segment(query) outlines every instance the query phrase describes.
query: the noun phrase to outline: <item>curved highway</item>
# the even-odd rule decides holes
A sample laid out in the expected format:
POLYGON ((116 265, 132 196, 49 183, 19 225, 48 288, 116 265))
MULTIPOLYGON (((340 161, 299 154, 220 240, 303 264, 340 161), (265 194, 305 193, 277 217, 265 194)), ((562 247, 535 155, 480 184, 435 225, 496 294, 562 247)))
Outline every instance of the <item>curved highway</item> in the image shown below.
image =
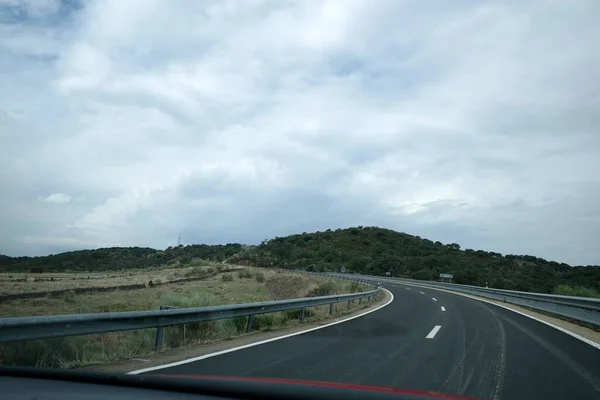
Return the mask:
POLYGON ((353 320, 292 337, 152 372, 150 374, 220 375, 265 377, 342 382, 415 389, 493 399, 600 399, 600 350, 544 324, 500 307, 451 293, 399 284, 383 284, 394 296, 394 301, 379 310, 353 320))

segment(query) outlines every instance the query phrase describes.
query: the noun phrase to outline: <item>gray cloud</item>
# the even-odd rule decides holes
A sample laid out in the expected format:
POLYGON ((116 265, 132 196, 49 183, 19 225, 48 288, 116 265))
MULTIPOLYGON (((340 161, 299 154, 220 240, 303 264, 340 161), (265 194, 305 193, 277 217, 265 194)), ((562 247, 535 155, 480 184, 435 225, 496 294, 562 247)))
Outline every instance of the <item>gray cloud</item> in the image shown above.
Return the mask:
POLYGON ((39 200, 44 202, 58 204, 71 202, 72 198, 72 196, 64 194, 65 193, 55 193, 51 194, 46 197, 40 197, 39 200))
POLYGON ((511 253, 525 253, 576 264, 600 264, 600 251, 595 240, 600 234, 600 138, 598 134, 600 101, 600 50, 597 2, 461 2, 333 1, 160 2, 156 1, 33 1, 0 0, 0 12, 0 183, 4 190, 0 202, 0 253, 33 255, 78 248, 120 245, 167 247, 181 235, 187 243, 257 242, 271 236, 355 225, 377 225, 468 247, 511 253))

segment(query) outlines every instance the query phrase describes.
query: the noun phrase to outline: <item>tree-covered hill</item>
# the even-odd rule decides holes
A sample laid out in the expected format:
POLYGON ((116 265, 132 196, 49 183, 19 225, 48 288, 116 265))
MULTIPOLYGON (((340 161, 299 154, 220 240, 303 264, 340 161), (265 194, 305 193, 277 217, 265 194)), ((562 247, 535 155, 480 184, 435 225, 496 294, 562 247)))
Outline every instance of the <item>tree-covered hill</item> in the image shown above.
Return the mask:
POLYGON ((444 244, 403 233, 375 227, 354 227, 348 229, 311 233, 303 233, 264 241, 261 245, 235 256, 232 261, 248 260, 248 263, 261 266, 280 265, 288 267, 318 271, 338 271, 342 265, 350 272, 381 275, 389 271, 395 276, 427 280, 438 279, 440 273, 453 273, 455 283, 484 285, 487 281, 490 287, 542 292, 552 292, 559 284, 565 284, 600 289, 600 266, 575 267, 527 255, 503 255, 499 253, 468 249, 462 250, 457 243, 444 244))
POLYGON ((20 257, 0 259, 0 272, 51 272, 74 271, 104 271, 161 266, 172 264, 177 262, 184 265, 189 263, 192 259, 200 259, 218 261, 222 261, 241 251, 243 246, 239 244, 229 244, 225 245, 195 245, 171 247, 163 251, 149 248, 132 247, 128 248, 103 248, 95 250, 87 250, 75 251, 40 257, 20 257))
POLYGON ((341 230, 297 234, 263 241, 259 246, 246 246, 239 244, 215 245, 194 245, 171 247, 165 250, 134 247, 76 251, 41 257, 0 258, 0 272, 26 272, 103 271, 176 265, 185 266, 195 259, 221 261, 266 267, 274 266, 319 271, 337 271, 344 265, 348 272, 382 275, 390 271, 394 276, 427 280, 438 279, 440 273, 453 273, 455 283, 482 285, 487 283, 491 287, 540 292, 552 292, 561 284, 600 290, 600 266, 572 267, 566 264, 549 261, 529 255, 507 255, 479 250, 463 249, 456 243, 445 244, 390 230, 374 227, 354 227, 341 230))

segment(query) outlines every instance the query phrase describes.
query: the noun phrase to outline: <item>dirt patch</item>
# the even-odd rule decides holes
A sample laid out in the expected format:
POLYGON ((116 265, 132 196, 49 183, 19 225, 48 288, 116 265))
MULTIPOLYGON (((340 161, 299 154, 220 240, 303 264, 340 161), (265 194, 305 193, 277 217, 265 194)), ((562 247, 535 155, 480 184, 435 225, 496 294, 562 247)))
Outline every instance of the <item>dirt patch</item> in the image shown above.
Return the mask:
MULTIPOLYGON (((377 300, 368 305, 364 304, 350 311, 344 311, 343 303, 339 303, 337 307, 341 310, 334 316, 319 321, 304 323, 299 323, 277 330, 243 335, 227 340, 222 340, 176 348, 161 352, 152 353, 141 357, 124 360, 108 364, 90 365, 78 368, 78 370, 104 372, 125 373, 140 369, 163 365, 201 356, 282 336, 303 331, 332 323, 338 321, 342 321, 355 316, 360 315, 389 302, 391 298, 390 293, 384 290, 377 300)), ((328 306, 319 307, 328 310, 328 306)))

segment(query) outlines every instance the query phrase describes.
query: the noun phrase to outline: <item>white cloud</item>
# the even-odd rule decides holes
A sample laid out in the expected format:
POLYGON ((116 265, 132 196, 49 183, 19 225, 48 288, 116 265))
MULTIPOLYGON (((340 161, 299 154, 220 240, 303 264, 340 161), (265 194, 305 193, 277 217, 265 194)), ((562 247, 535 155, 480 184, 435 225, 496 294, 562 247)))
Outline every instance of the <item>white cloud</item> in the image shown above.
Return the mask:
POLYGON ((41 197, 40 200, 41 201, 54 204, 67 203, 71 202, 72 198, 72 196, 61 193, 55 193, 45 197, 41 197))
POLYGON ((117 245, 167 246, 183 233, 186 242, 254 242, 274 235, 355 225, 379 225, 469 247, 534 255, 575 263, 600 263, 600 252, 594 240, 600 233, 600 185, 599 88, 600 49, 598 43, 600 10, 595 2, 506 2, 446 4, 409 1, 171 1, 103 1, 49 2, 44 15, 41 2, 0 1, 0 147, 6 149, 0 163, 0 182, 9 194, 0 203, 1 252, 35 254, 72 248, 117 245), (33 193, 50 192, 56 186, 85 197, 86 201, 71 201, 70 207, 26 211, 33 193))

